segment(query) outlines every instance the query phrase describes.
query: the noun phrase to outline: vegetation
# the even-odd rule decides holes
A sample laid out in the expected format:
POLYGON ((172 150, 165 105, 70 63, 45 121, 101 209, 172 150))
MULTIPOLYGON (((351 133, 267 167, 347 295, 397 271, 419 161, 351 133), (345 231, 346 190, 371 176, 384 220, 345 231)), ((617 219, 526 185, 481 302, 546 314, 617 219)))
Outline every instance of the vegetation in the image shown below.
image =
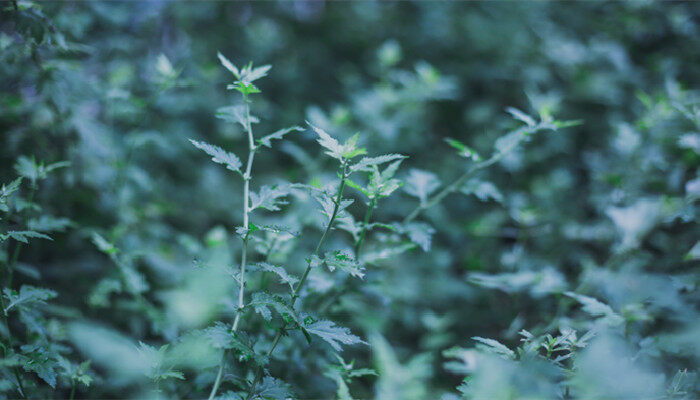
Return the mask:
POLYGON ((599 2, 565 3, 205 2, 99 2, 47 3, 11 1, 0 4, 0 308, 0 398, 419 399, 694 399, 698 397, 698 290, 700 170, 700 106, 697 93, 700 7, 695 3, 599 2))

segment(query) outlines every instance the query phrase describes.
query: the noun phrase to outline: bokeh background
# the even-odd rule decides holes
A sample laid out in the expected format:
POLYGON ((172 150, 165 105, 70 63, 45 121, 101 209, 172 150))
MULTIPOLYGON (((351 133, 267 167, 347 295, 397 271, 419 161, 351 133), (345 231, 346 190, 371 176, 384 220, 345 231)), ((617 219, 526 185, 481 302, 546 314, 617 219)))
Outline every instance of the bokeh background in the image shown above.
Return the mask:
MULTIPOLYGON (((56 298, 10 317, 25 388, 37 398, 67 398, 74 386, 77 397, 116 398, 139 396, 206 398, 219 356, 191 333, 232 316, 221 303, 235 288, 197 266, 199 261, 234 266, 241 248, 233 233, 240 220, 241 182, 192 147, 187 138, 211 142, 243 155, 247 144, 241 127, 216 118, 216 110, 238 100, 225 86, 234 79, 215 57, 218 50, 236 64, 272 64, 269 75, 260 81, 252 111, 261 118, 257 133, 310 121, 343 140, 358 132, 370 154, 400 153, 407 155, 397 176, 404 180, 412 169, 428 170, 446 185, 469 166, 443 139, 453 137, 487 155, 497 139, 521 124, 504 110, 513 106, 533 116, 551 114, 562 120, 582 120, 580 125, 539 135, 478 177, 488 186, 453 195, 418 218, 436 229, 432 239, 373 265, 358 289, 341 297, 325 314, 371 343, 345 349, 344 359, 379 373, 355 379, 349 389, 356 398, 417 399, 465 396, 472 398, 642 398, 657 396, 697 398, 693 371, 698 363, 698 224, 700 144, 697 86, 700 79, 700 6, 694 2, 199 2, 0 2, 0 182, 8 184, 19 174, 37 182, 35 191, 25 184, 10 202, 2 231, 31 229, 51 235, 53 241, 34 239, 19 249, 12 291, 27 285, 55 290, 56 298), (576 329, 580 336, 594 328, 601 332, 577 361, 576 373, 472 353, 475 336, 493 338, 515 350, 523 328, 537 336, 576 329), (149 379, 160 367, 156 349, 170 342, 168 361, 185 379, 149 379), (595 311, 564 294, 567 290, 592 297, 611 308, 595 311), (458 368, 443 352, 457 345, 463 353, 458 368), (70 161, 44 177, 36 165, 70 161), (93 378, 89 387, 79 383, 82 372, 93 378), (80 373, 75 367, 89 358, 93 362, 80 373), (469 374, 471 386, 456 389, 469 374)), ((257 184, 330 182, 335 177, 333 167, 307 129, 255 159, 257 184)), ((302 336, 294 336, 275 354, 268 369, 301 398, 334 398, 338 385, 323 373, 334 359, 321 342, 308 346, 302 336)), ((258 220, 295 226, 303 233, 276 259, 298 275, 319 234, 314 203, 294 198, 281 214, 264 214, 258 220)), ((418 202, 401 189, 376 208, 377 221, 400 221, 418 202)), ((11 359, 0 365, 0 396, 16 397, 11 359)), ((319 272, 308 289, 322 295, 329 285, 344 285, 346 279, 319 272)), ((19 242, 8 239, 1 242, 0 260, 10 264, 19 242)), ((270 335, 263 321, 249 322, 250 333, 263 343, 270 335)), ((347 247, 348 237, 339 231, 328 247, 347 247)), ((383 248, 381 232, 368 238, 368 250, 383 248)), ((362 199, 355 193, 354 217, 363 218, 362 199)), ((231 378, 221 391, 235 390, 237 383, 231 378)))

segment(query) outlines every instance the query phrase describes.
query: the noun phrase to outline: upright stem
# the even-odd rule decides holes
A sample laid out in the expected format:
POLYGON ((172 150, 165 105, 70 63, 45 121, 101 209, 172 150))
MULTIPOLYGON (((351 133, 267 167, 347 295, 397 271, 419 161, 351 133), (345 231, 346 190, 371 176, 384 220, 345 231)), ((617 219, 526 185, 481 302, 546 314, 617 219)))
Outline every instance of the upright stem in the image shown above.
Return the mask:
MULTIPOLYGON (((474 164, 470 168, 454 181, 428 200, 417 207, 403 220, 403 224, 411 222, 423 212, 439 203, 448 195, 457 190, 471 177, 477 172, 490 166, 501 160, 507 154, 516 148, 520 142, 514 142, 508 147, 501 150, 484 161, 474 164)), ((530 134, 548 127, 539 125, 535 127, 526 127, 520 129, 530 134)))
MULTIPOLYGON (((347 174, 347 161, 342 162, 342 173, 341 180, 334 204, 334 208, 328 224, 321 237, 315 249, 313 255, 318 256, 333 226, 339 210, 342 200, 342 196, 346 182, 347 174)), ((311 270, 312 266, 310 259, 308 260, 307 266, 300 280, 295 288, 294 288, 290 302, 290 307, 293 308, 298 297, 311 270)), ((255 377, 247 394, 246 400, 251 400, 255 389, 259 383, 262 377, 263 370, 260 365, 256 371, 255 377)), ((287 326, 286 322, 278 331, 274 338, 270 348, 267 353, 267 356, 270 357, 278 344, 287 326)))
MULTIPOLYGON (((13 274, 22 246, 22 242, 17 242, 10 260, 5 262, 4 272, 6 273, 6 280, 3 288, 12 289, 13 274)), ((0 292, 0 306, 2 309, 0 312, 8 334, 8 347, 14 352, 14 341, 8 316, 5 310, 4 293, 0 292)), ((23 385, 19 369, 16 365, 13 369, 13 373, 18 383, 18 391, 22 399, 26 397, 25 391, 23 385)), ((28 197, 28 203, 32 203, 36 189, 36 185, 32 184, 28 197)), ((26 221, 27 215, 27 210, 26 208, 22 215, 22 219, 26 221)), ((7 356, 7 349, 5 349, 5 356, 7 356)))
MULTIPOLYGON (((238 303, 231 331, 235 333, 237 331, 241 318, 244 305, 244 300, 246 280, 247 250, 249 222, 250 206, 250 186, 252 167, 256 149, 250 116, 250 110, 248 96, 244 94, 244 98, 246 117, 246 129, 248 137, 249 147, 248 157, 245 172, 243 176, 244 180, 243 201, 243 227, 246 232, 243 241, 239 274, 239 280, 238 303)), ((225 365, 227 350, 223 350, 217 375, 209 396, 209 400, 211 400, 215 397, 221 382, 225 365)))
POLYGON ((360 251, 365 237, 371 216, 372 212, 376 205, 376 197, 372 197, 368 206, 364 219, 361 232, 359 237, 356 243, 354 248, 355 252, 355 258, 359 260, 360 251))
MULTIPOLYGON (((359 260, 360 254, 369 223, 373 210, 376 206, 376 197, 370 200, 364 219, 360 235, 354 246, 356 260, 359 260)), ((354 287, 356 281, 351 281, 346 285, 344 285, 341 289, 336 291, 319 307, 318 311, 319 315, 323 315, 325 312, 338 298, 346 293, 354 287)))

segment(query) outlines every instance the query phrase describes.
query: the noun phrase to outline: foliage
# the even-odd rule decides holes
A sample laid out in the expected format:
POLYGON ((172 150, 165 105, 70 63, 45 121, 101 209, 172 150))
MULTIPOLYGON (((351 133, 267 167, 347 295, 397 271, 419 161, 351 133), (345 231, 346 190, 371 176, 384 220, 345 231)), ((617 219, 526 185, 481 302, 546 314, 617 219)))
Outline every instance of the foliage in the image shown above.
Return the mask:
POLYGON ((285 399, 289 398, 476 399, 698 398, 698 335, 698 203, 700 196, 700 105, 697 93, 700 9, 696 3, 600 2, 565 3, 301 2, 56 2, 10 1, 0 4, 0 347, 0 398, 180 398, 285 399))

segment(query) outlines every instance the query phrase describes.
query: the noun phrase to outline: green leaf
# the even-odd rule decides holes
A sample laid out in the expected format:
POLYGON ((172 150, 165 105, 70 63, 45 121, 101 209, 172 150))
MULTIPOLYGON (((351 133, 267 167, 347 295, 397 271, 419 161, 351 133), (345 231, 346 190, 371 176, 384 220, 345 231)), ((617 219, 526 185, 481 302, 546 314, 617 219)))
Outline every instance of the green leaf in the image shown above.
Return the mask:
POLYGON ((451 138, 446 138, 445 141, 452 147, 458 150, 460 156, 471 160, 475 162, 479 162, 482 158, 477 152, 458 140, 451 138))
POLYGON ((510 349, 501 343, 493 339, 486 338, 480 337, 472 337, 472 339, 480 343, 476 347, 480 349, 500 356, 503 358, 512 360, 516 357, 515 353, 510 349))
POLYGON ((237 105, 233 106, 228 106, 217 109, 216 117, 225 121, 240 124, 244 129, 248 128, 247 124, 248 120, 248 116, 251 124, 259 123, 259 119, 257 117, 250 115, 251 116, 246 115, 245 107, 241 105, 237 105))
POLYGON ((287 134, 291 132, 296 131, 301 132, 305 130, 303 127, 297 126, 281 129, 263 137, 258 139, 258 143, 263 146, 270 148, 271 146, 271 141, 274 139, 281 140, 287 134))
POLYGON ((15 165, 16 172, 21 176, 30 180, 34 185, 37 180, 44 179, 48 176, 48 173, 56 169, 66 167, 70 165, 70 162, 64 161, 51 164, 45 166, 43 163, 37 163, 34 159, 30 159, 24 156, 20 156, 15 165))
POLYGON ((240 167, 242 166, 240 159, 234 154, 226 151, 219 147, 204 142, 200 142, 190 139, 190 141, 193 145, 211 156, 213 162, 226 165, 227 169, 236 172, 241 173, 240 167))
POLYGON ((362 265, 349 255, 340 251, 335 251, 331 252, 327 252, 323 260, 330 271, 333 272, 336 268, 348 273, 352 276, 360 278, 364 278, 364 268, 362 265))
POLYGON ((205 329, 204 333, 214 348, 221 349, 233 349, 237 355, 240 362, 253 361, 258 365, 265 365, 268 361, 268 357, 258 354, 254 351, 253 346, 248 335, 243 332, 231 332, 230 328, 221 322, 217 322, 214 326, 205 329))
POLYGON ((224 56, 219 52, 217 52, 217 55, 222 65, 227 69, 238 79, 240 78, 240 73, 237 67, 224 56))
POLYGON ((439 187, 441 183, 437 176, 434 173, 418 169, 411 169, 405 181, 404 191, 410 195, 417 197, 423 205, 427 200, 428 196, 434 192, 439 187))
POLYGON ((258 67, 253 68, 252 64, 250 64, 241 70, 240 80, 244 82, 249 84, 263 77, 267 76, 267 72, 271 69, 271 65, 265 65, 258 67))
POLYGON ((506 111, 511 114, 514 118, 527 124, 528 126, 533 127, 537 124, 535 120, 531 117, 525 113, 516 108, 512 107, 507 107, 506 111))
POLYGON ((255 265, 260 267, 261 270, 274 273, 281 279, 281 282, 287 283, 292 291, 295 285, 298 280, 298 278, 288 274, 286 270, 282 267, 273 265, 265 262, 261 262, 255 265))
POLYGON ((292 397, 293 395, 289 385, 280 380, 266 375, 256 390, 253 399, 261 399, 267 400, 271 399, 276 400, 284 400, 292 397))
POLYGON ((320 320, 305 326, 306 330, 310 333, 319 337, 328 343, 337 351, 342 351, 341 344, 345 345, 364 344, 367 343, 351 333, 348 328, 336 326, 334 322, 326 320, 320 320))
POLYGON ((250 211, 260 208, 266 209, 270 211, 279 211, 281 206, 289 203, 283 199, 289 194, 289 186, 273 185, 275 186, 262 186, 259 193, 251 192, 250 195, 250 211))
POLYGON ((421 247, 426 253, 430 248, 433 234, 435 233, 435 229, 427 223, 419 222, 412 222, 404 225, 394 224, 395 228, 401 233, 405 233, 411 241, 421 247))
POLYGON ((53 240, 52 238, 42 233, 34 231, 9 231, 4 234, 0 234, 0 242, 7 240, 9 237, 15 240, 26 244, 29 243, 27 239, 33 238, 37 238, 49 240, 53 240))
POLYGON ((4 295, 9 301, 4 311, 7 313, 11 308, 21 308, 38 304, 45 304, 47 300, 57 297, 57 293, 53 290, 26 285, 22 285, 19 292, 6 288, 4 291, 4 295))
POLYGON ((56 383, 57 373, 55 369, 58 365, 57 358, 61 356, 51 349, 52 348, 36 344, 30 344, 21 346, 22 353, 26 355, 28 359, 23 364, 24 371, 30 371, 35 373, 50 386, 55 389, 56 383))
POLYGON ((271 309, 275 310, 281 315, 286 318, 289 318, 299 324, 299 320, 294 310, 290 308, 280 296, 273 295, 267 292, 256 292, 252 294, 252 299, 248 306, 253 307, 254 310, 262 316, 265 320, 270 321, 272 317, 271 309))
POLYGON ((20 177, 7 184, 3 184, 0 188, 0 201, 2 201, 13 193, 18 190, 23 179, 24 178, 20 177))
POLYGON ((498 138, 494 143, 495 153, 493 157, 500 157, 514 150, 524 141, 528 139, 530 132, 526 128, 522 128, 511 132, 503 136, 498 138))
MULTIPOLYGON (((329 222, 333 213, 335 206, 335 200, 324 193, 314 193, 313 196, 321 206, 322 208, 321 212, 327 217, 327 221, 329 222)), ((351 205, 355 201, 352 199, 342 199, 337 212, 337 217, 342 217, 345 209, 351 205)))
POLYGON ((261 92, 256 86, 251 83, 249 83, 242 81, 237 81, 233 84, 226 85, 228 90, 235 90, 240 92, 246 97, 251 94, 256 94, 261 92))
POLYGON ((349 168, 353 171, 373 171, 372 167, 377 166, 389 162, 404 159, 408 157, 398 154, 388 154, 384 155, 375 157, 365 157, 355 164, 349 168))
POLYGON ((604 317, 612 326, 620 325, 624 321, 622 317, 613 311, 613 310, 609 305, 605 304, 594 298, 574 293, 575 292, 564 292, 565 295, 578 301, 582 306, 583 311, 595 317, 604 317))
POLYGON ((324 148, 327 150, 326 153, 328 155, 339 160, 343 158, 344 147, 334 138, 332 137, 326 132, 324 130, 313 125, 307 121, 307 124, 315 131, 318 136, 317 142, 324 148))
POLYGON ((503 203, 503 196, 496 186, 493 183, 476 179, 471 179, 463 185, 460 189, 461 192, 467 195, 474 194, 480 201, 487 201, 492 199, 499 203, 503 203))
POLYGON ((369 198, 372 196, 372 192, 367 188, 363 187, 360 185, 349 179, 346 179, 346 185, 359 191, 369 198))
POLYGON ((68 218, 58 218, 48 215, 41 215, 40 217, 29 220, 28 225, 31 231, 48 232, 54 232, 56 231, 61 232, 65 231, 65 229, 73 223, 68 218))
POLYGON ((96 247, 102 252, 108 255, 112 255, 118 253, 119 251, 113 244, 97 233, 93 231, 92 236, 92 240, 96 247))
POLYGON ((348 139, 343 145, 343 151, 342 156, 347 159, 351 159, 357 156, 361 155, 366 154, 366 149, 357 147, 357 143, 359 139, 359 132, 348 139))
POLYGON ((359 138, 359 134, 355 134, 342 145, 334 138, 322 129, 315 126, 307 121, 307 123, 317 134, 319 136, 317 140, 320 145, 327 150, 325 153, 330 156, 340 161, 347 159, 351 159, 355 157, 366 153, 366 149, 357 147, 357 143, 359 138))

